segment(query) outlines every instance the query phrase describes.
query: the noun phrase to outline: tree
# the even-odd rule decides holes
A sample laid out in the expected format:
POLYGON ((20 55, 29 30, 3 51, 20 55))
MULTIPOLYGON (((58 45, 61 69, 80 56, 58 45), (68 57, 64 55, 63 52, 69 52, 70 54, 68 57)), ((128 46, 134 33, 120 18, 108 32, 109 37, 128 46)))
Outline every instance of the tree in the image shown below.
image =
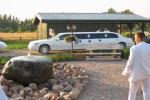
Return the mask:
POLYGON ((127 9, 123 11, 122 10, 121 14, 135 14, 129 9, 127 9))
MULTIPOLYGON (((67 37, 66 35, 64 39, 67 43, 73 43, 71 42, 76 41, 77 37, 75 35, 71 36, 73 35, 68 35, 67 37)), ((71 52, 73 55, 73 47, 72 48, 71 52)), ((71 44, 72 47, 74 45, 71 44)))
POLYGON ((112 8, 109 8, 107 12, 108 13, 112 13, 113 14, 117 12, 112 8))
POLYGON ((26 19, 25 21, 21 21, 16 17, 9 15, 8 17, 5 13, 4 15, 0 15, 0 32, 32 32, 36 30, 36 26, 32 24, 32 19, 26 19))

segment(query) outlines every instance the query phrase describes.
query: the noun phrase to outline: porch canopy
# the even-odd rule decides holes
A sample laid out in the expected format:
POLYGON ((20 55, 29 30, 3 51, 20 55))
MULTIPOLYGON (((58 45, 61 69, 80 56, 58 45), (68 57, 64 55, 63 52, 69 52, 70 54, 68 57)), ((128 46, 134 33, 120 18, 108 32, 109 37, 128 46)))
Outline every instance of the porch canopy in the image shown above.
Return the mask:
POLYGON ((120 34, 121 32, 121 24, 127 24, 128 27, 131 35, 132 31, 132 30, 135 24, 138 24, 142 32, 143 31, 144 33, 144 27, 146 23, 150 23, 150 19, 144 17, 139 15, 133 14, 123 14, 117 13, 113 14, 107 13, 38 13, 35 17, 33 21, 34 24, 38 26, 40 22, 41 23, 48 23, 56 25, 57 24, 92 24, 90 23, 97 24, 114 24, 118 25, 119 23, 120 27, 119 26, 120 30, 120 34))

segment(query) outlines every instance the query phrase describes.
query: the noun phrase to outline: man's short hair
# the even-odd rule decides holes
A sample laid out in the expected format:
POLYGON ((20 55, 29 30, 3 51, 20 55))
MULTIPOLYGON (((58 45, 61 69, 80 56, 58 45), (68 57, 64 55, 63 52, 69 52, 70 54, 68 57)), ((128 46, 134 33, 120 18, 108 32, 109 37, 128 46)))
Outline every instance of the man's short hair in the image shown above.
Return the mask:
POLYGON ((142 40, 144 40, 145 36, 144 32, 138 32, 134 35, 136 35, 142 40))

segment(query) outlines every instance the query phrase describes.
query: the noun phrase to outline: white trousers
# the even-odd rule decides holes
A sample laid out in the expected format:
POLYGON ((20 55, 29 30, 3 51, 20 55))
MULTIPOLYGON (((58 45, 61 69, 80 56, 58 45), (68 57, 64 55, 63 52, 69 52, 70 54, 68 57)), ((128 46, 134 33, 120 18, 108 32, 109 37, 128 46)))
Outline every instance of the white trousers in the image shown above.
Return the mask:
POLYGON ((143 92, 143 96, 144 100, 150 100, 150 78, 147 78, 140 81, 138 81, 132 82, 134 81, 130 82, 129 81, 130 85, 128 99, 129 100, 136 100, 136 94, 138 90, 139 87, 142 86, 143 92))

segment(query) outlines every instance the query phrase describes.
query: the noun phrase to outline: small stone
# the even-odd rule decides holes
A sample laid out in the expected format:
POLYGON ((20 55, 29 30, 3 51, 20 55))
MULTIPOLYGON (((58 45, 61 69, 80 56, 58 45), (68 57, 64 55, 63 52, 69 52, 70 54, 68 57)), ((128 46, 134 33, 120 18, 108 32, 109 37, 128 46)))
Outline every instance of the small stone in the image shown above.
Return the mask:
POLYGON ((22 97, 19 97, 15 98, 15 100, 24 100, 26 99, 22 97))
POLYGON ((17 86, 13 86, 15 87, 12 87, 8 90, 13 93, 18 93, 18 89, 19 90, 17 86))
POLYGON ((39 89, 46 88, 44 87, 49 87, 49 83, 47 82, 44 83, 39 85, 39 89))
POLYGON ((53 67, 56 68, 61 65, 59 64, 54 64, 53 67))
POLYGON ((72 100, 70 94, 65 95, 63 96, 64 98, 64 100, 72 100))
POLYGON ((69 92, 71 99, 75 100, 74 99, 76 100, 80 94, 81 93, 80 90, 79 90, 75 88, 74 87, 70 93, 69 92))
POLYGON ((67 94, 69 93, 67 92, 60 92, 60 97, 62 97, 67 94))
POLYGON ((33 95, 33 92, 31 88, 27 87, 25 87, 20 93, 20 94, 25 96, 28 95, 33 95))
POLYGON ((33 91, 38 90, 38 87, 36 83, 30 83, 29 86, 33 91))
POLYGON ((57 95, 53 95, 51 98, 51 100, 56 100, 56 99, 58 96, 57 95))
POLYGON ((74 87, 81 91, 83 90, 83 84, 81 83, 76 83, 74 87))
POLYGON ((37 91, 36 90, 33 94, 33 96, 39 98, 41 96, 39 92, 37 91))
POLYGON ((57 97, 56 100, 65 100, 64 97, 57 97))
POLYGON ((50 79, 48 82, 52 84, 57 84, 59 82, 55 79, 50 79))
POLYGON ((48 88, 44 88, 39 91, 41 94, 41 95, 45 96, 44 95, 48 93, 48 88))
POLYGON ((17 98, 22 96, 19 94, 14 94, 10 97, 13 98, 17 98))
POLYGON ((72 90, 72 86, 71 85, 69 86, 64 88, 65 92, 70 92, 72 90))
POLYGON ((0 78, 0 84, 2 85, 9 86, 10 83, 11 82, 2 76, 0 78))
POLYGON ((63 86, 61 85, 54 84, 52 88, 55 92, 56 91, 63 89, 63 86))
POLYGON ((85 85, 82 86, 85 86, 89 83, 87 82, 89 81, 85 80, 81 82, 85 85))
POLYGON ((51 100, 51 98, 52 98, 54 94, 50 92, 51 93, 46 93, 48 94, 44 95, 44 100, 51 100))

